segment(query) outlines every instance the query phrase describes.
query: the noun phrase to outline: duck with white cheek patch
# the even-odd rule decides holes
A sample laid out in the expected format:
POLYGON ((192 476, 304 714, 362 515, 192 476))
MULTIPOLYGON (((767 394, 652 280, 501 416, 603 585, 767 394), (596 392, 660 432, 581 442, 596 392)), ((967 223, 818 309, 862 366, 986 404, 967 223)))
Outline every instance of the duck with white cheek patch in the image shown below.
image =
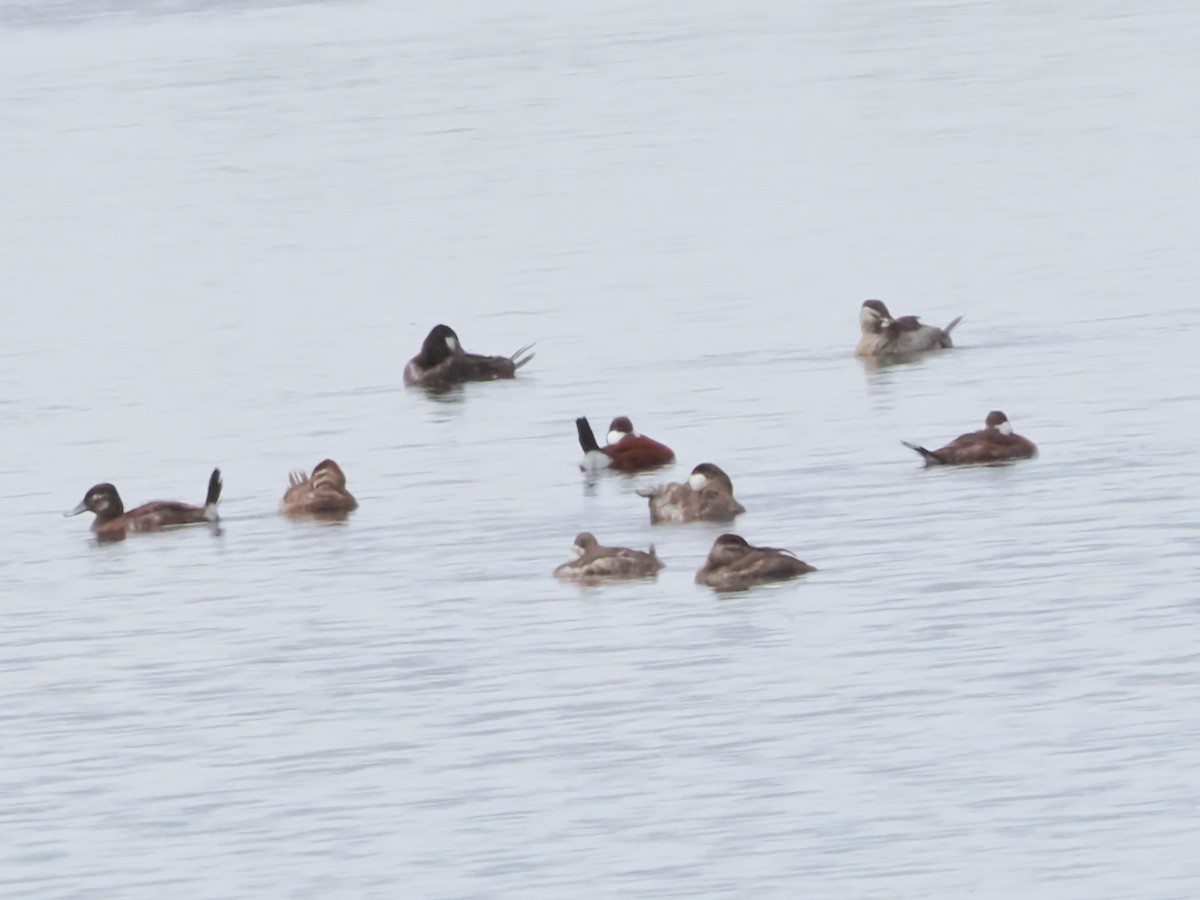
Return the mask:
POLYGON ((607 469, 628 473, 646 471, 669 464, 675 460, 675 453, 664 444, 636 432, 630 419, 623 415, 612 420, 606 439, 606 446, 600 447, 586 418, 582 416, 576 420, 579 441, 585 455, 580 467, 581 471, 590 472, 607 469))
POLYGON ((734 498, 732 482, 728 475, 715 464, 703 463, 693 469, 686 483, 673 483, 646 490, 639 490, 638 495, 648 498, 652 524, 677 523, 700 521, 726 522, 745 512, 745 508, 734 498))
POLYGON ((442 323, 432 329, 423 342, 420 352, 406 364, 403 377, 406 385, 423 387, 435 391, 444 390, 471 381, 485 381, 514 378, 517 370, 529 362, 535 354, 528 353, 533 344, 523 347, 510 356, 489 356, 465 352, 455 331, 442 323))
POLYGON ((943 447, 932 451, 918 445, 901 441, 905 446, 920 454, 925 461, 926 466, 941 465, 964 465, 998 463, 1031 458, 1037 455, 1038 449, 1032 441, 1013 432, 1012 426, 1004 412, 996 410, 988 413, 982 430, 961 435, 943 447))
POLYGON ((100 542, 123 541, 129 532, 141 532, 158 531, 181 525, 218 522, 217 508, 222 488, 220 469, 214 469, 210 476, 206 498, 203 507, 176 501, 152 501, 126 512, 121 499, 114 485, 110 483, 97 484, 88 490, 83 499, 75 508, 63 515, 74 516, 89 510, 95 514, 92 529, 100 542))
POLYGON ((943 328, 922 324, 917 316, 893 317, 884 303, 879 300, 866 300, 860 308, 860 325, 861 335, 856 350, 857 356, 875 358, 904 357, 927 351, 953 347, 950 333, 962 319, 960 315, 943 328))

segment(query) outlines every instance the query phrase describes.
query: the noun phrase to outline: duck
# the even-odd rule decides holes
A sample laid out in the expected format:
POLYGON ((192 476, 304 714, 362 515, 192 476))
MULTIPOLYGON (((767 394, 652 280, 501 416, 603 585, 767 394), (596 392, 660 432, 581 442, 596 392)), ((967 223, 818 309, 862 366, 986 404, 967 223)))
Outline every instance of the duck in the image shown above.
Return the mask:
POLYGON ((405 385, 423 387, 435 390, 444 390, 471 381, 484 381, 514 378, 516 372, 533 358, 534 354, 528 352, 534 345, 522 347, 510 356, 488 356, 469 353, 464 350, 455 331, 447 325, 439 324, 432 329, 424 340, 420 352, 406 364, 403 375, 405 385))
POLYGON ((289 485, 282 499, 281 511, 288 516, 308 515, 329 516, 344 516, 358 507, 358 502, 347 489, 345 474, 335 461, 325 458, 315 466, 310 477, 302 470, 293 471, 289 476, 289 485))
POLYGON ((206 498, 202 507, 176 501, 152 501, 126 512, 116 488, 112 483, 100 483, 89 488, 81 502, 64 516, 74 516, 89 510, 95 514, 92 529, 100 541, 123 541, 129 532, 142 532, 159 531, 175 526, 218 521, 217 507, 222 489, 220 469, 214 468, 209 479, 206 498))
POLYGON ((1031 458, 1037 455, 1038 449, 1032 441, 1014 433, 1011 422, 1003 411, 993 410, 987 416, 982 430, 961 435, 943 447, 932 451, 922 446, 903 441, 902 444, 922 456, 926 466, 943 465, 959 465, 996 463, 1031 458))
POLYGON ((730 521, 746 510, 734 497, 731 479, 722 469, 711 463, 701 463, 694 468, 685 483, 674 483, 637 491, 639 495, 648 498, 652 524, 710 521, 721 522, 730 521))
POLYGON ((962 320, 961 316, 954 319, 943 329, 921 323, 917 316, 893 317, 885 304, 878 299, 870 299, 863 302, 860 312, 861 337, 856 349, 856 355, 863 357, 886 357, 903 356, 933 350, 953 347, 950 333, 962 320))
POLYGON ((667 465, 675 460, 675 453, 664 444, 636 432, 630 419, 624 415, 612 419, 606 438, 606 446, 600 447, 586 417, 576 418, 576 424, 580 445, 585 455, 579 469, 586 472, 608 468, 625 473, 641 472, 667 465))
POLYGON ((612 579, 644 578, 654 576, 665 566, 657 556, 653 545, 645 552, 623 547, 605 547, 589 532, 581 532, 576 536, 572 549, 575 558, 558 566, 554 571, 555 578, 588 581, 612 579))
POLYGON ((816 568, 799 559, 790 551, 776 548, 751 546, 742 536, 727 532, 716 539, 705 562, 696 575, 695 582, 723 591, 741 591, 761 583, 788 580, 817 570, 816 568))

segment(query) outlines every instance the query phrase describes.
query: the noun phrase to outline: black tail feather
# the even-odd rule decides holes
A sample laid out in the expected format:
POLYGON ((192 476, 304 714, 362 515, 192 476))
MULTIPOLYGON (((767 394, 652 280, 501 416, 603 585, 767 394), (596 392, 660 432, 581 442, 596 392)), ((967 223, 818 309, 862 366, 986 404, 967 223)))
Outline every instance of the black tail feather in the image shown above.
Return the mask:
POLYGON ((580 417, 576 419, 576 423, 579 440, 581 447, 585 454, 592 451, 599 451, 600 447, 597 441, 590 425, 586 417, 580 417))
POLYGON ((223 484, 219 468, 214 468, 210 476, 205 503, 206 508, 214 507, 218 504, 223 484))
POLYGON ((900 441, 904 446, 920 454, 925 461, 926 465, 943 465, 947 462, 935 453, 921 446, 904 441, 900 441))

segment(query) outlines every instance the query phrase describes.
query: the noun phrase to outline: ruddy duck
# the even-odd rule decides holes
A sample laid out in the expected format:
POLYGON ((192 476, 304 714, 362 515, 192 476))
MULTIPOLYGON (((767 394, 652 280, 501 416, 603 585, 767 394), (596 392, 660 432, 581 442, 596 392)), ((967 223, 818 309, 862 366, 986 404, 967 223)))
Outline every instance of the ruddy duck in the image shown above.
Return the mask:
POLYGON ((954 319, 944 329, 922 324, 917 316, 905 316, 894 318, 882 301, 873 299, 864 302, 860 310, 861 337, 856 349, 857 356, 876 357, 895 357, 954 346, 949 333, 961 322, 961 316, 954 319))
POLYGON ((730 521, 739 514, 745 512, 745 508, 734 499, 732 483, 727 474, 713 463, 702 463, 694 468, 685 484, 673 483, 646 490, 639 490, 638 495, 648 497, 652 524, 703 521, 730 521))
POLYGON ((346 478, 339 466, 330 458, 317 463, 310 478, 302 469, 289 474, 289 486, 283 497, 281 510, 284 514, 294 516, 308 514, 322 516, 343 516, 357 508, 358 503, 346 488, 346 478))
POLYGON ((122 541, 128 532, 142 532, 163 530, 173 526, 206 522, 215 524, 218 520, 217 509, 222 487, 220 469, 214 469, 210 476, 205 504, 201 507, 174 501, 152 501, 126 512, 116 489, 111 483, 98 484, 89 489, 80 503, 65 516, 73 516, 89 510, 96 514, 92 529, 100 541, 122 541))
POLYGON ((465 352, 456 333, 448 326, 441 323, 432 329, 423 342, 420 353, 408 362, 404 370, 405 385, 415 385, 436 390, 443 390, 470 381, 482 381, 515 378, 515 371, 531 360, 535 354, 527 353, 533 345, 527 345, 508 357, 479 355, 465 352))
POLYGON ((1036 445, 1025 437, 1013 433, 1012 425, 1003 411, 992 411, 987 415, 984 429, 959 436, 944 447, 931 451, 921 446, 902 441, 903 445, 921 454, 927 466, 936 465, 957 465, 1001 462, 1035 457, 1038 451, 1036 445))
POLYGON ((744 590, 754 585, 766 582, 787 580, 817 570, 799 559, 791 551, 768 547, 754 547, 738 534, 726 533, 717 538, 704 564, 696 573, 696 582, 721 590, 731 591, 744 590))
POLYGON ((612 420, 607 437, 607 445, 600 448, 586 417, 576 418, 576 424, 580 444, 585 454, 584 462, 579 466, 584 472, 607 468, 629 473, 644 471, 662 466, 674 461, 676 455, 669 447, 636 432, 629 418, 621 416, 612 420))
POLYGON ((591 533, 583 532, 577 535, 573 547, 575 558, 557 567, 553 574, 559 578, 586 581, 597 581, 603 579, 641 578, 654 576, 664 565, 657 556, 653 546, 646 552, 620 547, 606 547, 601 545, 591 533))

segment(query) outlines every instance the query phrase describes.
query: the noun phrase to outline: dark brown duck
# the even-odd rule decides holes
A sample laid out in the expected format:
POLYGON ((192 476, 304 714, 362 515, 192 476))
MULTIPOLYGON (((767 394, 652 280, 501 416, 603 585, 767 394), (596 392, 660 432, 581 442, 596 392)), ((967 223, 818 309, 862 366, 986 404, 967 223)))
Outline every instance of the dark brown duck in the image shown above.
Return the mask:
POLYGON ((433 328, 424 341, 420 352, 406 364, 404 371, 404 384, 438 390, 443 390, 471 381, 484 381, 514 378, 516 371, 530 361, 535 354, 528 353, 533 344, 523 347, 510 356, 489 356, 465 352, 455 331, 442 323, 433 328))
POLYGON ((744 590, 757 584, 791 579, 817 569, 797 558, 791 551, 769 547, 754 547, 738 534, 726 533, 717 538, 704 564, 697 572, 696 582, 721 590, 744 590))
POLYGON ((124 539, 128 532, 145 532, 162 530, 176 526, 206 522, 213 523, 218 521, 217 508, 222 487, 220 470, 215 468, 210 477, 204 506, 196 506, 176 501, 152 501, 126 512, 116 488, 110 483, 97 484, 89 489, 80 503, 64 515, 73 516, 89 510, 95 514, 92 529, 100 541, 119 541, 124 539))
POLYGON ((920 454, 928 465, 958 465, 996 463, 1035 457, 1038 451, 1036 445, 1027 438, 1013 433, 1012 425, 1003 411, 992 411, 987 416, 983 430, 961 435, 939 449, 931 451, 922 446, 903 441, 904 445, 920 454))

